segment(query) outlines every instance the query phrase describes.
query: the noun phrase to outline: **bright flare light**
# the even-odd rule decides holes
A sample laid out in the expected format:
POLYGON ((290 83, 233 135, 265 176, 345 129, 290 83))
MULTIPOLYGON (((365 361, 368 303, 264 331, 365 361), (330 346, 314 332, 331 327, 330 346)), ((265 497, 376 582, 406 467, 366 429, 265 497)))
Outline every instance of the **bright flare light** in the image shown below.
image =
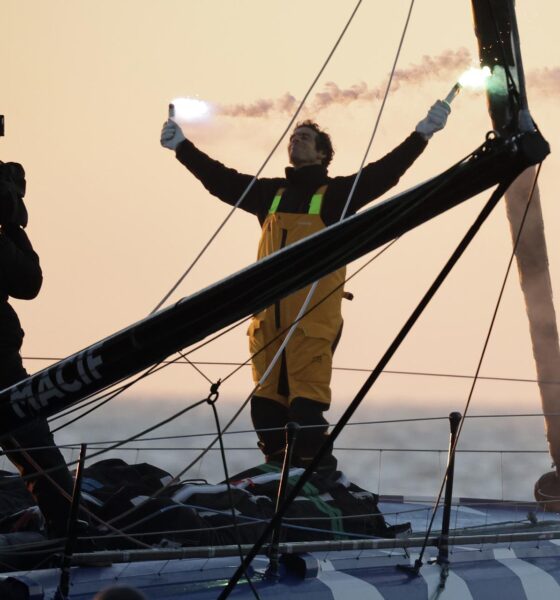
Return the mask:
POLYGON ((444 100, 446 102, 450 104, 464 86, 471 89, 481 89, 485 87, 486 81, 491 75, 491 70, 487 65, 482 68, 470 68, 462 74, 456 84, 452 88, 444 100))
POLYGON ((190 122, 204 120, 210 116, 210 105, 205 101, 195 98, 180 98, 174 99, 170 105, 170 117, 174 117, 177 121, 190 122))
POLYGON ((472 68, 464 72, 459 78, 458 83, 463 87, 467 87, 475 89, 480 89, 484 87, 487 79, 491 76, 491 70, 487 65, 482 68, 472 68))

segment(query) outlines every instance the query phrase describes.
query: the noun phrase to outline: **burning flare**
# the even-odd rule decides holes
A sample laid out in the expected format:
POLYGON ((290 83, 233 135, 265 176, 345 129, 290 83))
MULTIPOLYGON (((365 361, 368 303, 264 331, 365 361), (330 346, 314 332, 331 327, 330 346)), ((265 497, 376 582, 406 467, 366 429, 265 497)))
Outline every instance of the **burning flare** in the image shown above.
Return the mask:
POLYGON ((169 106, 169 117, 175 119, 179 122, 190 122, 203 120, 209 117, 211 112, 209 104, 202 100, 190 97, 184 98, 177 98, 172 101, 169 106))
POLYGON ((466 87, 472 89, 482 89, 485 87, 487 79, 491 76, 491 69, 487 66, 480 68, 470 68, 461 75, 444 100, 446 102, 450 104, 458 94, 463 87, 466 87))

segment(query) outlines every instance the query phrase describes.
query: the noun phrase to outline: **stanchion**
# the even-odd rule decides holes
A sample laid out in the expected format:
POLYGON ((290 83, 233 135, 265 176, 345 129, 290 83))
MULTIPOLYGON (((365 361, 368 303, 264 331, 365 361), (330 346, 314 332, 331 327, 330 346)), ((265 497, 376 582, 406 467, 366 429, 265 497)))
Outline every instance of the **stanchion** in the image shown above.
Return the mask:
MULTIPOLYGON (((286 439, 286 446, 282 470, 276 505, 276 512, 284 501, 285 497, 292 457, 296 439, 300 426, 294 422, 290 422, 285 425, 286 439)), ((266 579, 273 581, 279 580, 279 546, 281 535, 282 523, 281 519, 273 531, 269 552, 269 565, 265 574, 266 579)))
POLYGON ((450 428, 450 436, 445 493, 441 533, 438 546, 439 550, 437 560, 437 564, 447 564, 449 552, 448 546, 453 487, 455 454, 457 433, 462 416, 459 412, 453 412, 449 414, 450 428))
POLYGON ((73 491, 72 500, 68 524, 67 536, 61 568, 61 572, 59 585, 53 600, 67 600, 69 591, 70 573, 71 560, 74 549, 77 536, 77 521, 81 492, 81 485, 87 445, 82 443, 73 491))

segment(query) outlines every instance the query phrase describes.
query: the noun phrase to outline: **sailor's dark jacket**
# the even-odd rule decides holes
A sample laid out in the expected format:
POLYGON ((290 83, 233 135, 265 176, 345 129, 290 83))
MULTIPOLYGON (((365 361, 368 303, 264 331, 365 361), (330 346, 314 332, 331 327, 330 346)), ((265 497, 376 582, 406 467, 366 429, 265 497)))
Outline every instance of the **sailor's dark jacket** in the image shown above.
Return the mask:
MULTIPOLYGON (((354 183, 355 175, 329 177, 326 168, 320 165, 311 165, 296 169, 288 166, 285 178, 262 178, 257 180, 242 202, 240 208, 257 216, 262 226, 267 215, 273 199, 279 188, 286 188, 282 198, 281 211, 291 213, 308 213, 311 196, 322 185, 328 185, 322 204, 321 216, 324 223, 328 226, 338 221, 344 208, 348 196, 354 183)), ((425 149, 427 142, 417 133, 412 133, 406 140, 382 158, 365 166, 354 191, 347 215, 351 215, 395 185, 399 179, 425 149)), ((235 205, 253 177, 227 167, 198 149, 190 140, 184 140, 176 149, 176 157, 194 176, 198 178, 209 192, 228 204, 235 205)))

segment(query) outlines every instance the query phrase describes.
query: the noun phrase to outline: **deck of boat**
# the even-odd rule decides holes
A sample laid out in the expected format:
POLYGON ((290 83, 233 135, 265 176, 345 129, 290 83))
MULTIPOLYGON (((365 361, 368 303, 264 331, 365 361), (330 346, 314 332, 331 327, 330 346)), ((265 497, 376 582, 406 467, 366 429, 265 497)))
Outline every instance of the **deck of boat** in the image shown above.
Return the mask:
MULTIPOLYGON (((259 556, 253 562, 251 575, 260 598, 279 598, 288 593, 309 600, 351 598, 370 599, 426 599, 431 598, 524 600, 528 598, 551 598, 560 596, 560 515, 539 510, 534 503, 463 499, 456 502, 452 510, 449 543, 449 567, 444 588, 440 590, 442 567, 436 561, 438 550, 434 545, 440 532, 431 533, 419 576, 398 567, 414 565, 420 553, 432 506, 430 500, 396 497, 382 497, 380 506, 388 521, 393 523, 412 522, 413 535, 394 540, 372 539, 355 539, 313 543, 305 542, 282 545, 283 560, 278 581, 267 580, 264 576, 268 563, 266 556, 259 556)), ((239 564, 236 547, 206 548, 171 548, 149 551, 107 552, 75 555, 75 560, 83 564, 72 568, 69 600, 89 600, 101 589, 115 584, 135 586, 151 600, 215 599, 239 564), (105 562, 108 566, 93 566, 105 562)), ((54 597, 60 574, 55 568, 29 572, 5 573, 2 577, 17 579, 28 593, 29 600, 49 600, 54 597)), ((243 580, 231 594, 231 598, 254 598, 253 592, 243 580)), ((438 529, 441 518, 439 510, 433 525, 438 529)))

